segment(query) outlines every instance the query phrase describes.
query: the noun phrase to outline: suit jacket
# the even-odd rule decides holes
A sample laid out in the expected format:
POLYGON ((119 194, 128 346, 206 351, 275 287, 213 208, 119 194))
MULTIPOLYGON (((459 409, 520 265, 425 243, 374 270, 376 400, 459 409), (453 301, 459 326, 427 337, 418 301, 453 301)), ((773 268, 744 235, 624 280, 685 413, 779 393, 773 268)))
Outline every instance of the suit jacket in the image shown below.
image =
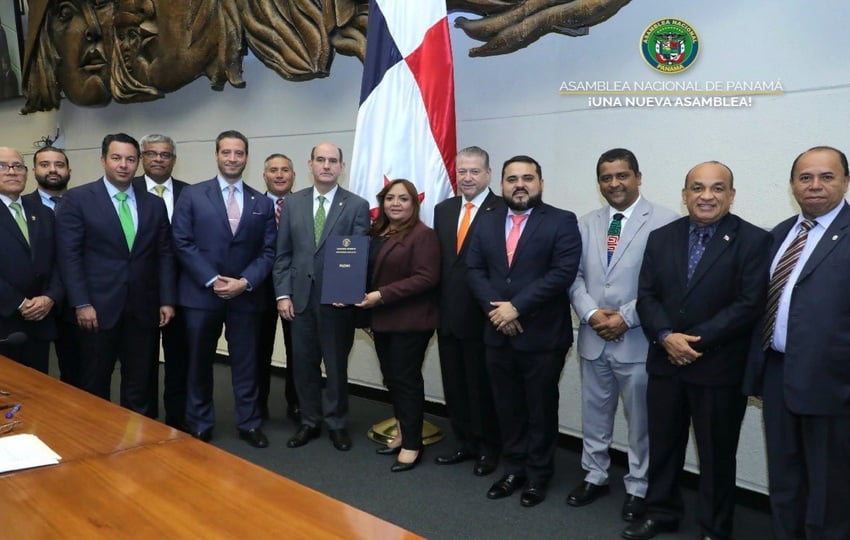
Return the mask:
POLYGON ((60 273, 66 289, 69 306, 91 305, 96 309, 99 327, 105 329, 113 328, 125 312, 138 324, 148 327, 159 326, 159 308, 163 305, 176 305, 176 264, 166 210, 163 201, 154 195, 134 188, 138 215, 138 224, 132 251, 128 247, 117 213, 102 179, 74 188, 66 192, 56 214, 58 263, 60 273))
POLYGON ((55 267, 54 213, 39 202, 35 202, 30 198, 20 197, 27 224, 30 243, 27 242, 12 215, 4 205, 0 210, 0 248, 5 262, 0 265, 0 339, 13 332, 22 331, 30 337, 45 340, 53 339, 55 331, 54 310, 39 322, 25 321, 17 309, 25 299, 43 295, 50 297, 57 305, 61 302, 63 295, 61 282, 55 267))
MULTIPOLYGON (((783 387, 786 404, 792 412, 802 415, 846 415, 850 412, 850 313, 850 208, 846 202, 807 260, 794 286, 790 304, 784 363, 784 376, 783 387)), ((764 366, 764 352, 762 348, 763 318, 754 332, 744 388, 749 395, 761 395, 764 366)), ((769 261, 773 260, 782 243, 796 221, 796 216, 780 223, 771 233, 772 245, 769 250, 769 261)))
POLYGON ((607 257, 607 239, 610 222, 609 205, 593 211, 579 218, 579 227, 582 239, 582 259, 577 276, 570 290, 571 302, 579 318, 594 309, 610 309, 619 311, 629 329, 622 336, 622 341, 610 342, 603 339, 582 319, 578 335, 578 346, 581 357, 592 360, 599 358, 605 348, 621 363, 642 363, 646 361, 648 343, 640 327, 640 319, 636 311, 638 276, 649 232, 669 223, 678 217, 672 210, 655 205, 641 197, 629 217, 609 264, 607 257))
POLYGON ((324 250, 326 238, 331 235, 360 236, 366 235, 370 224, 369 205, 366 200, 339 186, 328 211, 319 246, 316 245, 314 233, 313 197, 313 185, 288 196, 281 212, 279 229, 277 239, 277 252, 273 273, 275 293, 276 298, 287 295, 291 298, 296 313, 301 313, 307 308, 313 286, 321 291, 324 262, 324 250))
POLYGON ((275 220, 272 203, 261 193, 243 182, 243 205, 239 225, 235 233, 231 231, 225 204, 217 177, 185 188, 175 203, 172 224, 176 252, 181 265, 179 280, 178 304, 196 309, 217 310, 226 307, 235 311, 260 312, 269 293, 266 287, 266 278, 271 270, 274 259, 275 220), (239 278, 245 277, 251 289, 230 300, 220 299, 206 284, 217 275, 239 278))
POLYGON ((744 371, 750 334, 764 304, 769 263, 768 253, 770 238, 769 233, 729 213, 718 222, 718 226, 695 270, 691 280, 687 279, 688 257, 689 217, 684 217, 650 233, 639 277, 637 311, 650 345, 647 360, 647 370, 651 375, 670 376, 678 372, 683 380, 692 384, 713 385, 740 385, 744 371), (690 347, 704 354, 690 365, 680 367, 670 363, 665 349, 657 340, 659 333, 665 329, 702 337, 690 347))
POLYGON ((435 232, 420 221, 401 241, 393 237, 388 237, 377 256, 372 274, 371 290, 379 290, 383 302, 372 310, 372 329, 381 332, 393 332, 423 330, 432 330, 437 327, 439 320, 436 289, 440 276, 440 248, 435 232))
POLYGON ((480 339, 486 319, 484 313, 472 295, 466 277, 467 271, 466 262, 472 237, 481 220, 481 216, 504 206, 502 199, 490 191, 472 221, 460 252, 456 249, 458 221, 464 204, 464 198, 460 196, 448 199, 435 206, 434 229, 440 242, 441 264, 440 303, 440 314, 439 333, 445 335, 451 335, 461 339, 480 339))
POLYGON ((524 332, 512 337, 501 334, 490 324, 485 324, 484 339, 486 345, 496 347, 510 346, 519 351, 539 352, 568 350, 573 341, 572 323, 567 292, 576 276, 581 256, 581 239, 575 214, 543 203, 533 210, 526 223, 516 249, 512 266, 507 264, 505 225, 507 217, 507 206, 483 215, 471 241, 467 262, 469 287, 485 314, 492 310, 491 301, 510 301, 517 310, 524 332))

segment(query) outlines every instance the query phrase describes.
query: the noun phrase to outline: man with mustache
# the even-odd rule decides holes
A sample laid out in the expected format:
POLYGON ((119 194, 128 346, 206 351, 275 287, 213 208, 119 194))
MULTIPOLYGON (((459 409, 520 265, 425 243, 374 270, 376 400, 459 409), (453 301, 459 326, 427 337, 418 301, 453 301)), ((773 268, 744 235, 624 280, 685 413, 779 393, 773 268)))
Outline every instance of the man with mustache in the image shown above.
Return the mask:
MULTIPOLYGON (((69 160, 64 150, 51 146, 46 146, 37 150, 33 157, 33 174, 38 186, 36 190, 23 196, 23 200, 42 205, 54 213, 65 193, 71 176, 69 160)), ((77 387, 81 386, 81 363, 79 347, 75 334, 75 311, 63 303, 59 303, 56 309, 57 336, 54 342, 62 381, 77 387)))
POLYGON ((608 204, 580 218, 579 225, 582 236, 582 259, 577 278, 570 290, 572 304, 582 324, 578 334, 578 346, 581 359, 582 393, 582 425, 583 443, 582 466, 587 473, 583 481, 568 496, 567 503, 572 506, 584 506, 609 492, 609 452, 618 400, 622 397, 629 434, 629 471, 624 480, 627 495, 620 514, 624 520, 631 521, 642 516, 645 510, 644 499, 647 487, 648 447, 646 404, 647 375, 645 365, 648 342, 643 334, 635 307, 637 295, 638 271, 649 232, 677 218, 675 212, 648 202, 640 193, 642 177, 635 155, 627 149, 617 148, 603 153, 598 160, 596 172, 599 191, 608 204))
POLYGON ((467 260, 467 279, 473 295, 489 318, 484 333, 487 366, 501 433, 504 476, 492 485, 486 496, 492 500, 507 497, 527 483, 520 501, 523 507, 535 506, 545 499, 548 483, 554 472, 554 456, 558 432, 558 383, 567 352, 573 342, 568 290, 577 274, 581 253, 581 239, 575 215, 542 202, 543 180, 540 164, 529 156, 515 156, 504 163, 501 176, 502 196, 507 206, 479 216, 480 222, 473 234, 467 260))

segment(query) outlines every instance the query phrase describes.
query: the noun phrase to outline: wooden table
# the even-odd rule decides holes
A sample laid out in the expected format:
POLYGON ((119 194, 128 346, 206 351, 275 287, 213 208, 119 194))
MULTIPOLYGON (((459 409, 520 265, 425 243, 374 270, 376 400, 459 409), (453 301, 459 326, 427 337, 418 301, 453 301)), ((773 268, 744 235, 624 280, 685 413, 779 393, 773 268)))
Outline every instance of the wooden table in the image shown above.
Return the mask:
POLYGON ((268 538, 307 539, 348 538, 413 539, 421 537, 186 435, 174 429, 100 399, 0 356, 0 388, 13 394, 0 397, 0 403, 12 402, 24 404, 16 418, 24 422, 13 433, 34 433, 63 458, 60 465, 0 474, 0 529, 4 538, 268 538))

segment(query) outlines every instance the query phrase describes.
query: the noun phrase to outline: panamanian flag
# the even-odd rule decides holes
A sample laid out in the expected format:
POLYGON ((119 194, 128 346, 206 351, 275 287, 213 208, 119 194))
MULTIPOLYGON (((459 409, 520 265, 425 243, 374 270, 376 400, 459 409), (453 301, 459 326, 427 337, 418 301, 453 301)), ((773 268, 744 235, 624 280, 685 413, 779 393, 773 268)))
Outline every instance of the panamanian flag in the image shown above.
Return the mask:
POLYGON ((350 173, 350 189, 370 202, 373 218, 377 216, 377 193, 393 178, 406 178, 417 186, 421 203, 420 216, 423 222, 432 226, 434 205, 454 195, 455 183, 456 127, 455 121, 453 65, 445 0, 371 0, 369 7, 366 54, 350 173))

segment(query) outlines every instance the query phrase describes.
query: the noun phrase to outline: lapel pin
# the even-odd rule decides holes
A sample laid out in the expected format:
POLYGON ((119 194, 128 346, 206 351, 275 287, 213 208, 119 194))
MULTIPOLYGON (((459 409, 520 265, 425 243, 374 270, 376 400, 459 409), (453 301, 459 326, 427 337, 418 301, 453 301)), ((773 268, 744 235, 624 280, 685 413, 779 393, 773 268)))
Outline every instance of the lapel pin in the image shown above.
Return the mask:
POLYGON ((834 235, 832 238, 833 242, 834 241, 838 239, 838 235, 834 235))
POLYGON ((37 220, 37 216, 33 215, 31 217, 31 221, 35 222, 37 220))
POLYGON ((343 205, 343 202, 339 202, 338 205, 340 207, 344 206, 343 205))
POLYGON ((730 242, 730 237, 728 235, 724 235, 723 239, 728 242, 729 240, 730 242))

